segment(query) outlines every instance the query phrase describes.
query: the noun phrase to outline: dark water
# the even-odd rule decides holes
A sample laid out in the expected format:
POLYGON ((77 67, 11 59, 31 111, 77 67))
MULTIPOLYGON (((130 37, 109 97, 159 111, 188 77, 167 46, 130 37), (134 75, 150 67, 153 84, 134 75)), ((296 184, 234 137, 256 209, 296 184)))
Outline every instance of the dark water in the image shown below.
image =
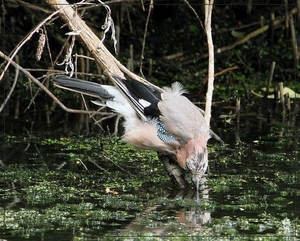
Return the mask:
POLYGON ((6 240, 125 240, 155 240, 176 238, 183 240, 298 240, 300 230, 300 188, 299 131, 296 124, 276 123, 271 124, 253 117, 247 117, 242 120, 238 129, 234 124, 222 122, 213 127, 227 145, 221 145, 214 140, 210 141, 210 169, 199 195, 193 189, 179 190, 172 185, 156 155, 151 152, 141 152, 122 144, 117 140, 110 142, 105 138, 88 138, 81 136, 63 136, 52 138, 48 135, 17 136, 1 135, 0 214, 0 238, 6 240), (90 147, 91 140, 96 141, 90 147), (62 144, 64 140, 71 143, 62 144))

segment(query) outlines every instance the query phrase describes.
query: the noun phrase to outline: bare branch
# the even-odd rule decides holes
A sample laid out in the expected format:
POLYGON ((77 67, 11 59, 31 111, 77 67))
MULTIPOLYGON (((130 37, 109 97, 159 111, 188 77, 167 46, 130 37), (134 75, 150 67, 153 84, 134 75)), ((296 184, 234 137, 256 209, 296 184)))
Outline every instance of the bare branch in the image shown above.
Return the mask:
POLYGON ((208 86, 206 96, 206 98, 205 115, 204 115, 207 126, 210 126, 211 110, 212 98, 214 86, 214 49, 212 36, 211 25, 211 19, 214 0, 205 0, 205 29, 207 38, 208 48, 208 86))
POLYGON ((74 32, 78 33, 78 35, 86 46, 88 50, 93 56, 95 60, 103 70, 116 75, 123 76, 123 74, 117 66, 116 64, 117 60, 115 58, 107 49, 102 42, 80 17, 68 2, 64 0, 47 0, 45 1, 58 11, 61 17, 68 25, 70 29, 74 32))
POLYGON ((49 15, 47 18, 42 21, 32 30, 31 31, 19 45, 18 45, 10 56, 9 60, 0 76, 0 81, 1 81, 4 75, 13 59, 14 58, 25 43, 30 40, 34 33, 35 33, 49 20, 59 12, 66 8, 65 5, 64 7, 60 7, 62 8, 58 10, 49 15))
MULTIPOLYGON (((62 109, 68 112, 75 113, 80 113, 87 114, 96 113, 93 111, 88 111, 80 110, 70 109, 66 107, 57 99, 55 95, 46 88, 43 84, 30 74, 27 70, 23 68, 14 61, 9 57, 4 54, 4 53, 0 51, 0 57, 4 59, 16 68, 17 68, 24 74, 33 82, 48 94, 62 109)), ((99 113, 102 114, 104 113, 99 113)))
POLYGON ((184 0, 184 1, 192 11, 196 17, 199 22, 200 25, 205 32, 205 29, 201 20, 196 11, 190 4, 187 0, 184 0))
POLYGON ((1 103, 0 110, 0 114, 7 103, 11 96, 15 88, 19 75, 19 68, 15 68, 15 78, 12 86, 7 96, 2 104, 1 103))
POLYGON ((143 77, 144 76, 143 73, 142 68, 144 56, 144 52, 146 40, 147 33, 150 16, 153 8, 153 0, 150 0, 150 4, 149 6, 147 18, 145 26, 144 34, 143 39, 141 55, 140 64, 140 73, 143 77))

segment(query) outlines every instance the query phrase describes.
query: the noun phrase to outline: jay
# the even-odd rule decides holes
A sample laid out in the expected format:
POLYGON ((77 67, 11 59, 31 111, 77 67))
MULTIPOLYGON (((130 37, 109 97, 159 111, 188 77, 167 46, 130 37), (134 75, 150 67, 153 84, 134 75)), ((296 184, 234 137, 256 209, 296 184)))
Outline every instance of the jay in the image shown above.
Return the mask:
POLYGON ((127 79, 114 75, 109 75, 110 79, 114 82, 114 86, 95 83, 65 76, 57 76, 53 82, 57 87, 80 93, 94 97, 98 99, 94 104, 102 106, 107 106, 125 118, 123 124, 125 131, 122 139, 137 148, 157 151, 160 154, 170 156, 183 169, 191 173, 192 179, 198 192, 200 182, 203 175, 206 171, 208 166, 208 159, 207 142, 210 137, 210 130, 206 123, 202 114, 199 109, 187 98, 183 94, 188 93, 183 88, 181 84, 177 82, 173 83, 171 87, 160 88, 148 83, 144 83, 131 79, 127 79))

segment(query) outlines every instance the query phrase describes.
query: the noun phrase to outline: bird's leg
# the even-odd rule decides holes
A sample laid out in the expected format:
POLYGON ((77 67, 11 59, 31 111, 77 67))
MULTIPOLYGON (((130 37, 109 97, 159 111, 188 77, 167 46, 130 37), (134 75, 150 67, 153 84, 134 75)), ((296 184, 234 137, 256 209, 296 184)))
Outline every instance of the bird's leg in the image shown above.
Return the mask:
POLYGON ((171 179, 179 185, 179 187, 183 189, 189 187, 189 183, 185 180, 184 176, 186 171, 179 166, 171 157, 172 156, 162 154, 158 152, 158 156, 160 160, 161 160, 167 171, 169 176, 171 177, 171 179))

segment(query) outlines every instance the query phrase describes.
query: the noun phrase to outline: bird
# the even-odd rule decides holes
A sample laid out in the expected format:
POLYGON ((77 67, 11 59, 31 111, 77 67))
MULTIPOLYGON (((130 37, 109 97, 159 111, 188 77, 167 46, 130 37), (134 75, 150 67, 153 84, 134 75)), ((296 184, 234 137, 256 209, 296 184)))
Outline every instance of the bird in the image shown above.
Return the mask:
POLYGON ((160 154, 169 156, 181 168, 190 174, 196 190, 198 191, 200 182, 208 167, 208 157, 207 142, 210 137, 210 129, 198 107, 193 104, 185 95, 187 92, 179 82, 175 82, 169 87, 160 88, 147 82, 144 83, 127 77, 126 78, 111 74, 108 74, 114 85, 104 85, 80 79, 64 76, 58 76, 53 80, 56 87, 98 98, 93 103, 100 106, 106 106, 121 115, 124 119, 123 125, 124 129, 122 140, 139 149, 152 150, 156 151, 160 154))

